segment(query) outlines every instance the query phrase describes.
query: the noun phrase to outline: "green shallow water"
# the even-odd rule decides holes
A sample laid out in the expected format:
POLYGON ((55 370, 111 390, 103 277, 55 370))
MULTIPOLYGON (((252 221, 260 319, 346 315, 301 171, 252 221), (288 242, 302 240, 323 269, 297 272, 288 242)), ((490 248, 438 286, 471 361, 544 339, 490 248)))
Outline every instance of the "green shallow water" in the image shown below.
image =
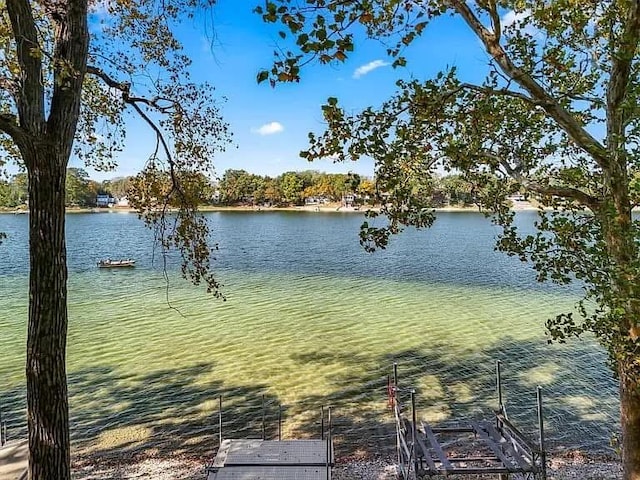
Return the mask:
MULTIPOLYGON (((338 430, 349 442, 379 449, 387 443, 389 432, 385 385, 393 360, 399 363, 401 384, 418 387, 418 400, 426 418, 444 421, 462 415, 480 416, 494 406, 493 361, 500 358, 505 364, 505 386, 508 407, 532 428, 535 385, 544 386, 553 440, 557 446, 603 448, 611 423, 615 423, 615 394, 606 370, 598 369, 604 357, 589 341, 564 347, 546 344, 540 320, 573 303, 572 297, 540 292, 529 294, 476 287, 425 285, 421 283, 317 276, 227 274, 228 302, 202 299, 202 293, 177 281, 169 290, 171 309, 167 305, 166 288, 161 278, 145 279, 137 273, 108 272, 118 280, 109 295, 95 295, 91 273, 71 280, 69 345, 68 356, 73 435, 79 447, 101 450, 128 448, 164 448, 173 450, 214 444, 217 431, 217 396, 225 396, 225 435, 260 433, 261 395, 269 402, 269 429, 274 434, 277 403, 286 404, 286 434, 317 432, 316 418, 320 405, 335 405, 338 430), (590 439, 579 437, 582 428, 590 432, 590 439)), ((5 299, 0 304, 14 314, 2 323, 4 350, 0 370, 5 373, 5 396, 15 409, 23 395, 24 307, 5 299)), ((19 429, 20 415, 16 411, 12 419, 19 429)))
MULTIPOLYGON (((416 387, 421 416, 432 421, 446 421, 464 416, 482 417, 495 405, 493 361, 502 359, 508 412, 528 431, 535 428, 535 386, 543 385, 549 438, 556 449, 574 448, 605 449, 617 423, 616 385, 604 365, 606 355, 588 339, 565 346, 547 345, 542 323, 548 317, 573 307, 575 294, 514 284, 426 281, 418 276, 423 267, 408 275, 345 274, 338 268, 305 269, 301 259, 296 269, 223 269, 221 275, 228 301, 220 303, 170 274, 169 290, 158 271, 141 268, 133 271, 100 271, 78 268, 70 275, 68 365, 72 434, 76 450, 108 454, 142 450, 158 452, 208 452, 216 446, 218 397, 223 396, 224 436, 260 435, 263 394, 266 402, 267 434, 276 435, 277 405, 283 403, 284 435, 319 435, 319 407, 334 405, 337 432, 343 453, 359 449, 390 451, 394 444, 386 395, 387 376, 394 361, 399 363, 400 385, 416 387)), ((0 275, 0 330, 2 337, 0 405, 10 422, 12 436, 24 435, 24 358, 27 280, 24 274, 0 275)))

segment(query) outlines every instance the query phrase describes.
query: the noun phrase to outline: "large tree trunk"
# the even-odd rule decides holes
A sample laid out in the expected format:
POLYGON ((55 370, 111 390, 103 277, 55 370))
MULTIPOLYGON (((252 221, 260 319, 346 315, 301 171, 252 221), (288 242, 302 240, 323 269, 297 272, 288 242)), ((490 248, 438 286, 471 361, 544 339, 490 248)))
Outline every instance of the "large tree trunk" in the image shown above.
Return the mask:
POLYGON ((622 457, 625 480, 640 480, 640 390, 633 370, 629 371, 628 367, 621 361, 619 365, 621 414, 622 442, 622 457))
POLYGON ((33 158, 27 159, 29 184, 30 274, 29 299, 29 314, 26 369, 29 437, 29 478, 33 480, 68 480, 70 476, 70 454, 66 373, 67 301, 67 276, 65 234, 65 176, 67 159, 53 148, 40 147, 31 152, 33 158))

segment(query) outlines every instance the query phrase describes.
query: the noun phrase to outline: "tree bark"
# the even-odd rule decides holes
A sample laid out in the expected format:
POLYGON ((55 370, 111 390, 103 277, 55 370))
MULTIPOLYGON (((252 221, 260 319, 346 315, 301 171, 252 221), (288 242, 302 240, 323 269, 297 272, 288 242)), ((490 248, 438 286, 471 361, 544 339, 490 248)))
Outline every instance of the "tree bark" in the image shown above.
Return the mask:
POLYGON ((29 479, 34 480, 54 479, 59 480, 70 480, 70 453, 66 372, 67 304, 67 277, 65 231, 65 175, 67 159, 59 149, 43 146, 34 146, 28 154, 27 164, 32 166, 28 169, 29 189, 30 282, 29 289, 29 313, 26 368, 29 442, 29 479))
POLYGON ((618 366, 619 371, 620 383, 621 420, 622 436, 622 450, 623 476, 624 480, 640 480, 640 391, 637 379, 635 377, 634 369, 627 365, 627 362, 621 361, 618 366))

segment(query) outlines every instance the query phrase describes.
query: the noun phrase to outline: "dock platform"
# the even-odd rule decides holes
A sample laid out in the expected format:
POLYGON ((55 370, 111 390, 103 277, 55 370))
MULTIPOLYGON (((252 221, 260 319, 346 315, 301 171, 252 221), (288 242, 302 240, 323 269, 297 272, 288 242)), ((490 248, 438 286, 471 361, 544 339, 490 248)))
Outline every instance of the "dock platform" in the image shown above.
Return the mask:
POLYGON ((332 446, 329 439, 321 440, 270 440, 248 439, 227 439, 222 442, 213 464, 209 469, 208 480, 330 480, 333 461, 332 446))

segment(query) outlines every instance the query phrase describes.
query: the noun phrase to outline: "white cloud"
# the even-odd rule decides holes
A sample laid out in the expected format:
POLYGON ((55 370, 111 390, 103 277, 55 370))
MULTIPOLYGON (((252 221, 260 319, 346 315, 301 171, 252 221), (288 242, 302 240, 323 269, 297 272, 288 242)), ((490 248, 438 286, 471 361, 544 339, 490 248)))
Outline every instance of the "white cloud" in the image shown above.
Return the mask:
POLYGON ((357 79, 365 75, 378 68, 390 65, 389 63, 382 60, 374 60, 357 68, 353 74, 353 78, 357 79))
POLYGON ((532 12, 528 9, 518 12, 512 10, 506 13, 501 19, 502 27, 507 28, 513 26, 517 29, 521 30, 522 33, 531 37, 542 37, 541 32, 527 20, 531 17, 532 12))
POLYGON ((513 9, 504 15, 501 20, 502 26, 506 27, 510 26, 514 24, 520 24, 526 20, 531 14, 531 10, 526 10, 519 12, 515 12, 513 9))
POLYGON ((276 121, 274 121, 263 125, 258 128, 251 129, 251 131, 260 135, 269 135, 276 134, 281 132, 285 129, 282 124, 276 121))

